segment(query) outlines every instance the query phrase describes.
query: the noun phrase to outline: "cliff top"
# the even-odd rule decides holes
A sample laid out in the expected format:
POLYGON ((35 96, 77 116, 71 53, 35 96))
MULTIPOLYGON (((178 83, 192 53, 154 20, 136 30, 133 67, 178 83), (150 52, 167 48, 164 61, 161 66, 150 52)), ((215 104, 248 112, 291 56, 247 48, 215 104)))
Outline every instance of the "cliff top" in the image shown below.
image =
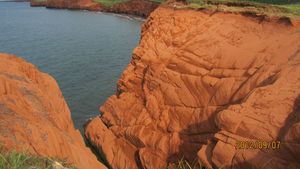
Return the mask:
POLYGON ((215 12, 236 13, 246 14, 258 16, 271 17, 286 17, 295 19, 300 20, 300 4, 299 0, 187 0, 182 3, 174 2, 169 1, 167 4, 178 9, 185 9, 202 10, 206 10, 215 12))

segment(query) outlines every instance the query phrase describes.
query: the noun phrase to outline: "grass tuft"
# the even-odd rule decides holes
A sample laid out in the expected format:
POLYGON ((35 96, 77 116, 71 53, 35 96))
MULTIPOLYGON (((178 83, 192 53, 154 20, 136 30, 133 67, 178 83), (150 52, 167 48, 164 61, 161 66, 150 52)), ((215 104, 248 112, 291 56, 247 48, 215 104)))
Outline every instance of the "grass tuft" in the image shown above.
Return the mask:
POLYGON ((76 169, 75 167, 66 163, 66 161, 61 160, 57 160, 44 157, 41 157, 30 155, 24 152, 18 152, 14 150, 12 151, 4 151, 1 147, 0 150, 0 169, 52 169, 55 162, 57 162, 68 169, 76 169))
POLYGON ((182 157, 179 161, 178 159, 178 162, 170 164, 167 168, 168 169, 206 169, 201 163, 200 164, 196 158, 193 162, 190 162, 183 158, 182 157))

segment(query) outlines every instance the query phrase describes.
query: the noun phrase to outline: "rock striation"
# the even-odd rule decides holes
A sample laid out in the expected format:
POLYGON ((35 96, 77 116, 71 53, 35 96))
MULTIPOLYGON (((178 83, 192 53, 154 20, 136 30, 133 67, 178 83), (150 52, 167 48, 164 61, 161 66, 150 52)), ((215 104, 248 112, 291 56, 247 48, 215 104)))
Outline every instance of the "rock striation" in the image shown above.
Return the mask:
POLYGON ((0 143, 2 148, 22 151, 26 151, 34 155, 65 159, 71 164, 75 164, 78 169, 105 169, 105 166, 98 162, 94 154, 86 147, 83 139, 79 131, 74 128, 69 109, 55 80, 47 74, 41 72, 33 65, 15 56, 1 53, 0 56, 0 143))
POLYGON ((100 108, 101 115, 92 119, 85 127, 85 134, 88 139, 106 159, 113 169, 135 169, 139 168, 160 169, 172 164, 183 158, 191 162, 197 160, 208 168, 300 168, 300 65, 300 27, 299 22, 284 18, 270 18, 255 16, 245 16, 240 14, 189 10, 180 10, 161 6, 150 15, 143 27, 139 46, 134 49, 131 62, 123 73, 118 82, 116 94, 110 97, 100 108), (263 141, 267 142, 280 141, 280 148, 269 148, 239 149, 236 144, 240 141, 263 141))

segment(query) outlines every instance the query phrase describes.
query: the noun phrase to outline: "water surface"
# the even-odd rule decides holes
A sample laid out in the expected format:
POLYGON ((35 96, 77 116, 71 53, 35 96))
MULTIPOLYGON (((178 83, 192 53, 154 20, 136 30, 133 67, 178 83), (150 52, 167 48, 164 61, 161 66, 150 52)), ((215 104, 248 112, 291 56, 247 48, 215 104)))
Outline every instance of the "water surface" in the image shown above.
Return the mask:
POLYGON ((130 61, 132 51, 139 41, 141 20, 127 18, 115 15, 96 12, 61 10, 48 9, 41 7, 30 8, 29 3, 23 2, 0 2, 0 52, 11 53, 19 56, 34 64, 41 70, 54 76, 57 81, 68 104, 72 113, 72 117, 76 128, 81 129, 85 121, 89 118, 99 114, 98 109, 101 104, 111 95, 115 92, 117 79, 130 61))

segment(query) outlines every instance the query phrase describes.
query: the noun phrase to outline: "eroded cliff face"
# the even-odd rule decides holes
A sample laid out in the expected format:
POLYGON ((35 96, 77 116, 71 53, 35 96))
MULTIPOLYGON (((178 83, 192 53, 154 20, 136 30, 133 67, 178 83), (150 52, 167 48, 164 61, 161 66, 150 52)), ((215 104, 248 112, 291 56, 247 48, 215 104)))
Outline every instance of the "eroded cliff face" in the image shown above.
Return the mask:
POLYGON ((41 72, 34 66, 15 56, 0 53, 0 145, 7 149, 15 149, 19 151, 27 151, 35 155, 65 159, 70 163, 75 164, 79 169, 106 168, 98 161, 93 153, 86 147, 80 132, 73 127, 69 109, 55 80, 50 76, 41 72))
POLYGON ((110 97, 100 109, 103 114, 91 120, 85 128, 85 135, 89 140, 106 158, 113 169, 140 168, 157 169, 166 167, 168 163, 176 162, 183 157, 190 161, 197 160, 209 168, 215 167, 242 168, 300 168, 300 120, 299 115, 300 75, 300 27, 298 23, 285 19, 268 19, 245 16, 238 14, 210 13, 188 10, 176 10, 159 6, 150 16, 143 26, 140 44, 133 52, 132 60, 122 75, 118 83, 118 90, 116 94, 110 97), (242 140, 281 141, 280 149, 255 149, 251 150, 237 149, 236 142, 242 140))

